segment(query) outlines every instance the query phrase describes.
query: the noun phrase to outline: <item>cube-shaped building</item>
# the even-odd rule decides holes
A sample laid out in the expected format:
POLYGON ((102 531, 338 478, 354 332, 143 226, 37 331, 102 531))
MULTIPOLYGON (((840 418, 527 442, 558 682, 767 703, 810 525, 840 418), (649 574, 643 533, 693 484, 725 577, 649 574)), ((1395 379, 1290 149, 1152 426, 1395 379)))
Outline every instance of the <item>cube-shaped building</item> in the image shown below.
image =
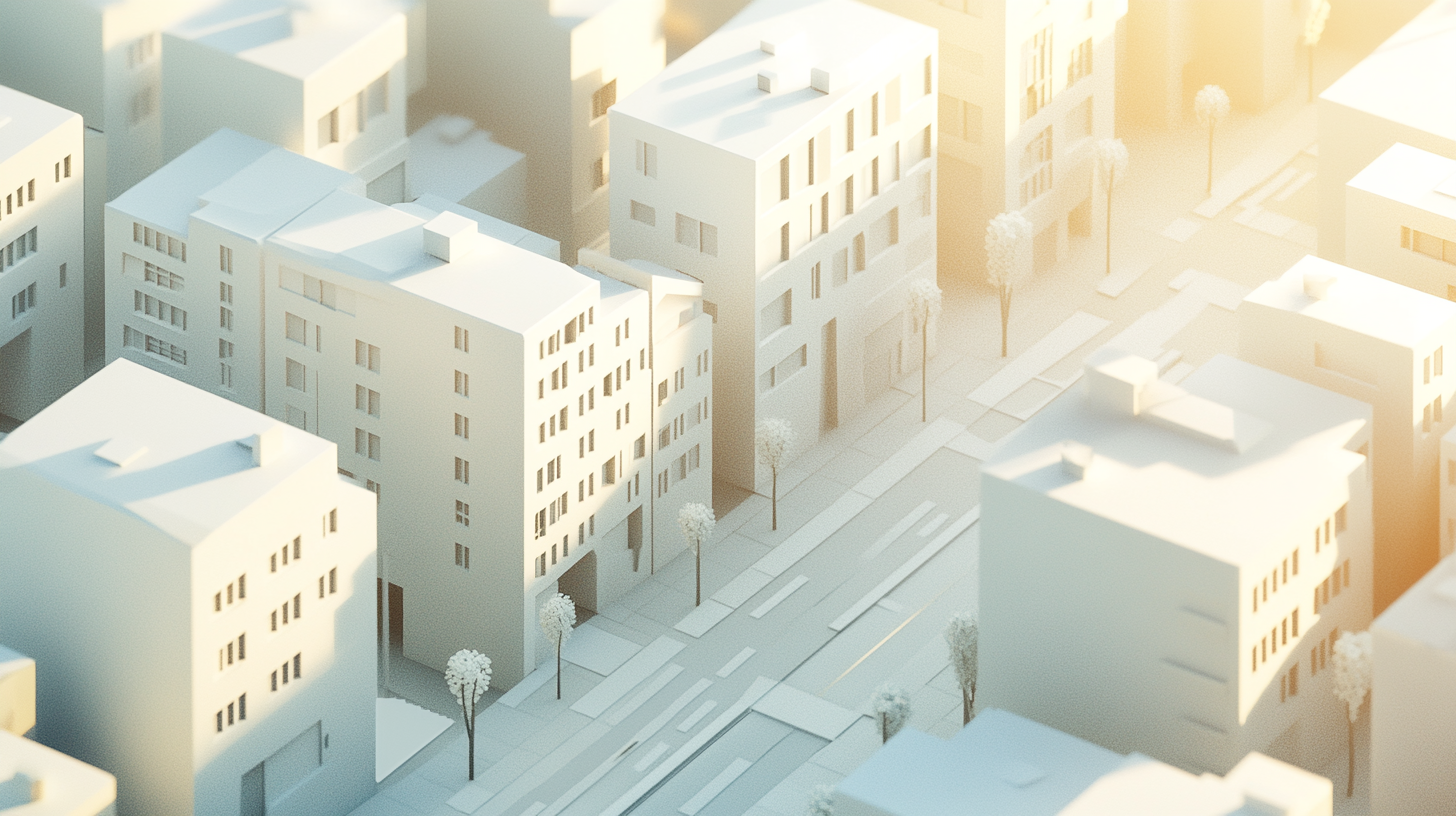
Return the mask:
POLYGON ((1397 142, 1346 184, 1346 263, 1353 268, 1441 298, 1456 300, 1456 160, 1397 142))

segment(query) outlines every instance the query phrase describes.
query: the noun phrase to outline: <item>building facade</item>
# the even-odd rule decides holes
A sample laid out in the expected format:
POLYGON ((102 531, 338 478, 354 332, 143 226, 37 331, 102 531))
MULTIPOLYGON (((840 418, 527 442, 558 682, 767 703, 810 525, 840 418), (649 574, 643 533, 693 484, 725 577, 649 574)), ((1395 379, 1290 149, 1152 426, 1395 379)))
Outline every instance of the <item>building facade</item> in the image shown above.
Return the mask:
POLYGON ((1227 773, 1249 751, 1259 751, 1306 768, 1321 768, 1344 742, 1345 718, 1331 700, 1330 648, 1339 633, 1369 626, 1371 577, 1370 474, 1362 451, 1369 451, 1371 415, 1367 405, 1229 357, 1217 356, 1175 387, 1158 380, 1156 363, 1108 349, 1088 359, 1084 388, 1066 391, 1006 441, 983 469, 979 699, 1120 752, 1136 751, 1193 772, 1227 773))
POLYGON ((1456 419, 1447 415, 1446 407, 1456 395, 1456 377, 1444 374, 1444 345, 1456 345, 1456 303, 1308 255, 1281 276, 1251 292, 1239 307, 1239 353, 1243 359, 1374 406, 1372 469, 1374 477, 1374 614, 1380 613, 1435 564, 1439 548, 1440 440, 1456 419))
POLYGON ((766 488, 769 470, 756 464, 753 449, 756 423, 766 417, 786 418, 808 444, 871 401, 919 362, 902 350, 911 333, 905 305, 911 280, 935 276, 935 31, 849 0, 817 2, 756 2, 612 110, 612 255, 645 259, 701 280, 714 326, 715 475, 749 490, 766 488))
POLYGON ((1353 268, 1438 297, 1456 301, 1456 161, 1397 142, 1346 184, 1346 263, 1353 268))
POLYGON ((24 421, 82 381, 85 374, 85 341, 84 208, 85 153, 82 116, 10 88, 0 87, 0 290, 0 414, 24 421))
POLYGON ((375 516, 373 496, 338 477, 335 445, 130 362, 117 360, 0 442, 0 481, 8 532, 0 548, 8 567, 0 577, 0 619, 7 621, 7 640, 34 657, 48 678, 38 688, 37 740, 117 776, 117 813, 347 813, 373 793, 375 665, 374 634, 375 516))

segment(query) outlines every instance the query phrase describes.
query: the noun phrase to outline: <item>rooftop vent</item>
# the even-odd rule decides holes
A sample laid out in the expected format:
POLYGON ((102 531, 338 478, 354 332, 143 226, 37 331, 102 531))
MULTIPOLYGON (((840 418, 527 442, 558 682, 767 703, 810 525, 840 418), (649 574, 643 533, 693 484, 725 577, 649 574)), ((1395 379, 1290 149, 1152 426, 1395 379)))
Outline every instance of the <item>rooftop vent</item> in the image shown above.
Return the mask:
POLYGON ((256 467, 266 466, 278 458, 282 451, 284 441, 282 426, 276 424, 262 432, 238 441, 239 446, 249 449, 252 454, 252 464, 256 467))
POLYGON ((1315 300, 1328 300, 1332 289, 1339 280, 1334 274, 1310 271, 1304 273, 1303 282, 1304 293, 1315 300))
POLYGON ((1085 479, 1093 458, 1093 451, 1091 447, 1081 443, 1069 442, 1062 443, 1061 456, 1061 463, 1063 471, 1066 475, 1074 479, 1085 479))
POLYGON ((1158 368, 1155 362, 1130 353, 1107 350, 1089 357, 1085 371, 1090 397, 1093 402, 1123 415, 1138 416, 1145 406, 1144 392, 1158 378, 1158 368))
POLYGON ((829 94, 833 89, 833 83, 834 73, 831 69, 824 67, 816 67, 811 69, 810 74, 810 84, 813 89, 822 93, 829 94))
POLYGON ((803 49, 805 39, 803 33, 790 33, 763 38, 760 43, 760 49, 763 53, 780 57, 788 57, 797 56, 803 49))
POLYGON ((447 211, 434 217, 423 226, 423 248, 429 254, 445 262, 452 262, 465 256, 470 250, 474 237, 478 232, 476 222, 459 214, 447 211))
POLYGON ((776 71, 764 70, 758 73, 757 79, 758 89, 765 92, 772 93, 776 93, 779 89, 779 76, 776 71))
POLYGON ((96 456, 117 467, 124 468, 133 463, 147 452, 147 447, 133 440, 118 437, 112 439, 104 444, 95 451, 96 456))

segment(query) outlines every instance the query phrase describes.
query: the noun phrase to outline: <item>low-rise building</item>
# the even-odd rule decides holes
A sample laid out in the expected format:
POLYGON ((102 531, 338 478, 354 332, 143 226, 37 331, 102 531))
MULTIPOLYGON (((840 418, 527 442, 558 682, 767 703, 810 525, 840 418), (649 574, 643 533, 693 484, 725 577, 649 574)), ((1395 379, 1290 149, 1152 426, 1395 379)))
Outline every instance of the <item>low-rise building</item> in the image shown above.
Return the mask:
POLYGON ((1419 816, 1456 811, 1456 700, 1449 691, 1456 686, 1456 558, 1446 557, 1378 617, 1372 626, 1374 654, 1370 716, 1371 738, 1371 812, 1393 816, 1419 816))
POLYGON ((1306 256, 1275 280, 1264 283, 1247 296, 1239 308, 1239 356, 1246 360, 1373 406, 1373 443, 1370 453, 1374 487, 1374 615, 1382 611, 1436 563, 1439 546, 1439 484, 1440 440, 1456 419, 1445 410, 1456 395, 1456 376, 1444 374, 1444 346, 1456 346, 1456 303, 1313 256, 1306 256))
POLYGON ((114 774, 119 782, 117 812, 124 816, 164 812, 345 814, 374 791, 375 607, 375 498, 338 476, 335 445, 127 360, 110 364, 0 442, 0 513, 7 521, 0 547, 0 613, 9 643, 35 658, 44 671, 37 693, 37 740, 114 774))
POLYGON ((1346 720, 1331 696, 1330 648, 1340 632, 1364 629, 1371 619, 1371 475, 1364 455, 1371 438, 1371 408, 1358 401, 1224 355, 1215 357, 1176 386, 1158 380, 1156 363, 1108 348, 1088 359, 1083 388, 1069 389, 1004 441, 982 470, 979 699, 1120 752, 1140 752, 1193 772, 1227 773, 1250 750, 1319 769, 1343 743, 1346 720))
POLYGON ((1397 142, 1346 184, 1346 263, 1353 268, 1441 298, 1456 300, 1456 160, 1397 142))
POLYGON ((24 421, 81 382, 85 375, 84 347, 88 282, 84 273, 84 129, 81 115, 0 85, 0 415, 24 421))

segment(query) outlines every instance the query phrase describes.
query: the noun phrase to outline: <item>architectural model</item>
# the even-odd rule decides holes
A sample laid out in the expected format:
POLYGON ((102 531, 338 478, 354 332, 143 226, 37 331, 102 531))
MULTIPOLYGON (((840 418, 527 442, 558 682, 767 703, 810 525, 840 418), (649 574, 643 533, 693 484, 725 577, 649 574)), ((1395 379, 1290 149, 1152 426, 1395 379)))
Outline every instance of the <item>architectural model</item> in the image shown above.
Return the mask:
POLYGON ((989 812, 1041 816, 1388 816, 1456 813, 1456 385, 1445 354, 1456 343, 1456 0, 0 0, 0 500, 0 814, 47 816, 971 816, 989 812))

